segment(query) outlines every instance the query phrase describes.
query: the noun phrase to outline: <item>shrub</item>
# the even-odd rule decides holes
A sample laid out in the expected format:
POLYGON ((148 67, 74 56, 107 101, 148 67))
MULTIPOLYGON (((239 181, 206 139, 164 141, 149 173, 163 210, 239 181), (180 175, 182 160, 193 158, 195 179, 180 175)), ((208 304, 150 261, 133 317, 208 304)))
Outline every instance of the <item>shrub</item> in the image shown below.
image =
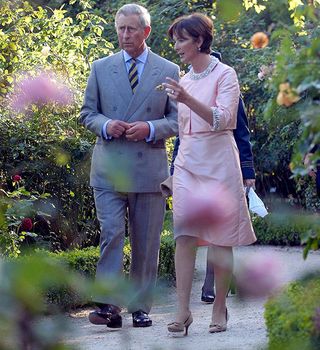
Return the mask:
POLYGON ((175 242, 173 238, 172 232, 164 230, 162 234, 161 241, 159 257, 159 263, 158 272, 159 278, 172 281, 175 277, 174 258, 175 246, 175 242))
POLYGON ((0 262, 1 267, 0 280, 0 349, 36 349, 41 350, 48 349, 71 349, 62 345, 62 335, 66 330, 68 325, 65 318, 56 316, 49 319, 43 317, 44 312, 49 311, 55 314, 59 311, 57 308, 46 304, 46 298, 48 291, 53 288, 64 288, 77 291, 78 295, 90 295, 93 291, 91 283, 78 274, 66 269, 56 260, 51 259, 44 254, 37 254, 35 253, 30 256, 25 256, 18 259, 8 259, 0 262))
POLYGON ((320 274, 312 276, 307 276, 302 280, 291 283, 287 287, 282 293, 268 300, 265 306, 265 316, 269 341, 269 349, 285 349, 308 350, 319 349, 320 343, 320 274))
MULTIPOLYGON (((90 279, 94 278, 96 270, 96 266, 99 258, 99 247, 89 247, 82 249, 77 249, 56 253, 48 253, 50 257, 59 261, 66 265, 73 271, 81 274, 90 279)), ((161 280, 172 281, 175 275, 174 270, 174 251, 175 245, 171 231, 165 231, 162 233, 160 249, 158 275, 161 280)), ((48 294, 47 302, 51 304, 56 304, 65 309, 82 306, 88 304, 88 300, 78 295, 76 291, 68 288, 59 286, 59 288, 51 288, 48 294)), ((124 273, 128 275, 130 266, 130 257, 131 251, 129 243, 127 239, 124 249, 124 273)))
MULTIPOLYGON (((101 24, 106 22, 101 18, 86 11, 77 14, 76 18, 72 19, 63 8, 53 10, 40 7, 33 8, 27 1, 12 0, 1 3, 0 10, 1 23, 0 38, 1 53, 0 58, 0 180, 0 187, 7 192, 13 192, 11 176, 17 174, 23 176, 25 189, 31 193, 49 193, 51 206, 55 208, 50 218, 46 217, 48 224, 47 229, 41 232, 45 239, 49 238, 51 249, 56 250, 94 245, 98 233, 91 190, 88 184, 88 161, 90 154, 91 143, 94 137, 78 125, 77 121, 83 93, 92 60, 111 53, 112 45, 104 38, 101 24), (73 104, 61 108, 54 104, 42 105, 33 104, 22 114, 15 111, 11 102, 24 75, 22 71, 35 78, 41 72, 53 72, 73 93, 73 104)), ((1 241, 6 251, 10 237, 1 241)), ((5 227, 1 227, 0 234, 9 230, 5 227)), ((3 222, 1 226, 5 226, 8 222, 3 222)), ((47 208, 41 208, 45 213, 47 208)), ((36 232, 40 238, 40 233, 36 232)), ((18 249, 13 252, 18 253, 18 249)))
POLYGON ((290 218, 283 216, 282 221, 275 220, 275 216, 272 214, 270 214, 264 218, 256 217, 253 218, 253 225, 254 229, 257 239, 257 244, 277 245, 281 245, 290 246, 300 245, 300 237, 303 232, 307 231, 307 228, 297 224, 290 222, 290 218))

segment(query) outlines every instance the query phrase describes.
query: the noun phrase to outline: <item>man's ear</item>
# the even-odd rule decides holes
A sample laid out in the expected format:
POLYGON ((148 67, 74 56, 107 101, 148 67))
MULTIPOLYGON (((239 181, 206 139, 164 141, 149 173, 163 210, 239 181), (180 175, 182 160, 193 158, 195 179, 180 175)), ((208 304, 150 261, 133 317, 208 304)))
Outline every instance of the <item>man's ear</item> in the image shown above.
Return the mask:
POLYGON ((146 26, 144 29, 144 34, 146 40, 149 36, 151 32, 151 26, 146 26))

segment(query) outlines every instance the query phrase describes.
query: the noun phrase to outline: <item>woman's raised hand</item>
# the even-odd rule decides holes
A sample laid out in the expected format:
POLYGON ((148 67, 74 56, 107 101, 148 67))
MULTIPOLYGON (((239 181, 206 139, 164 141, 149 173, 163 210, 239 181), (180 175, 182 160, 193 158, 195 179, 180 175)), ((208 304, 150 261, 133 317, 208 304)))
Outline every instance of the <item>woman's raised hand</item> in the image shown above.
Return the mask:
POLYGON ((166 78, 168 82, 164 83, 163 84, 163 85, 165 88, 168 96, 178 102, 184 102, 186 99, 188 95, 182 86, 175 80, 171 78, 168 77, 166 78))

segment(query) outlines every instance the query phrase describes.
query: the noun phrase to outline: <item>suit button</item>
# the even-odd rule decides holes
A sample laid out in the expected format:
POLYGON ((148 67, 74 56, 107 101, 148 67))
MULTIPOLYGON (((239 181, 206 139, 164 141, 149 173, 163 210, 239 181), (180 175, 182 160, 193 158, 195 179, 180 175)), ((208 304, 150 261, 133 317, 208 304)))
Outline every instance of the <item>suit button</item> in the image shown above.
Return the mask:
POLYGON ((142 154, 143 156, 142 152, 138 152, 138 158, 142 158, 142 154))
POLYGON ((116 111, 117 109, 117 107, 115 105, 113 108, 113 111, 116 111))
POLYGON ((151 108, 149 107, 147 107, 147 112, 151 112, 151 108))

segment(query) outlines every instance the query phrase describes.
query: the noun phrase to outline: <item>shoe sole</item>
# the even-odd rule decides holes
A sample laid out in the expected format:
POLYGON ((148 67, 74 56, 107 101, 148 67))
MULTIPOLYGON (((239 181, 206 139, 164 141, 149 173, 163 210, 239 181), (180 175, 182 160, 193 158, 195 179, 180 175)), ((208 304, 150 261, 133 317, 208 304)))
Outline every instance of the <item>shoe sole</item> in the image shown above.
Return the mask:
POLYGON ((141 328, 148 327, 152 326, 152 322, 148 323, 143 323, 139 324, 133 323, 133 327, 136 328, 141 328))
POLYGON ((202 303, 207 304, 213 304, 214 301, 207 301, 201 300, 202 303))
POLYGON ((113 326, 114 325, 110 324, 110 321, 108 321, 104 318, 96 314, 89 314, 89 316, 88 318, 90 322, 91 323, 95 325, 105 325, 110 328, 122 328, 122 323, 121 325, 113 326))

